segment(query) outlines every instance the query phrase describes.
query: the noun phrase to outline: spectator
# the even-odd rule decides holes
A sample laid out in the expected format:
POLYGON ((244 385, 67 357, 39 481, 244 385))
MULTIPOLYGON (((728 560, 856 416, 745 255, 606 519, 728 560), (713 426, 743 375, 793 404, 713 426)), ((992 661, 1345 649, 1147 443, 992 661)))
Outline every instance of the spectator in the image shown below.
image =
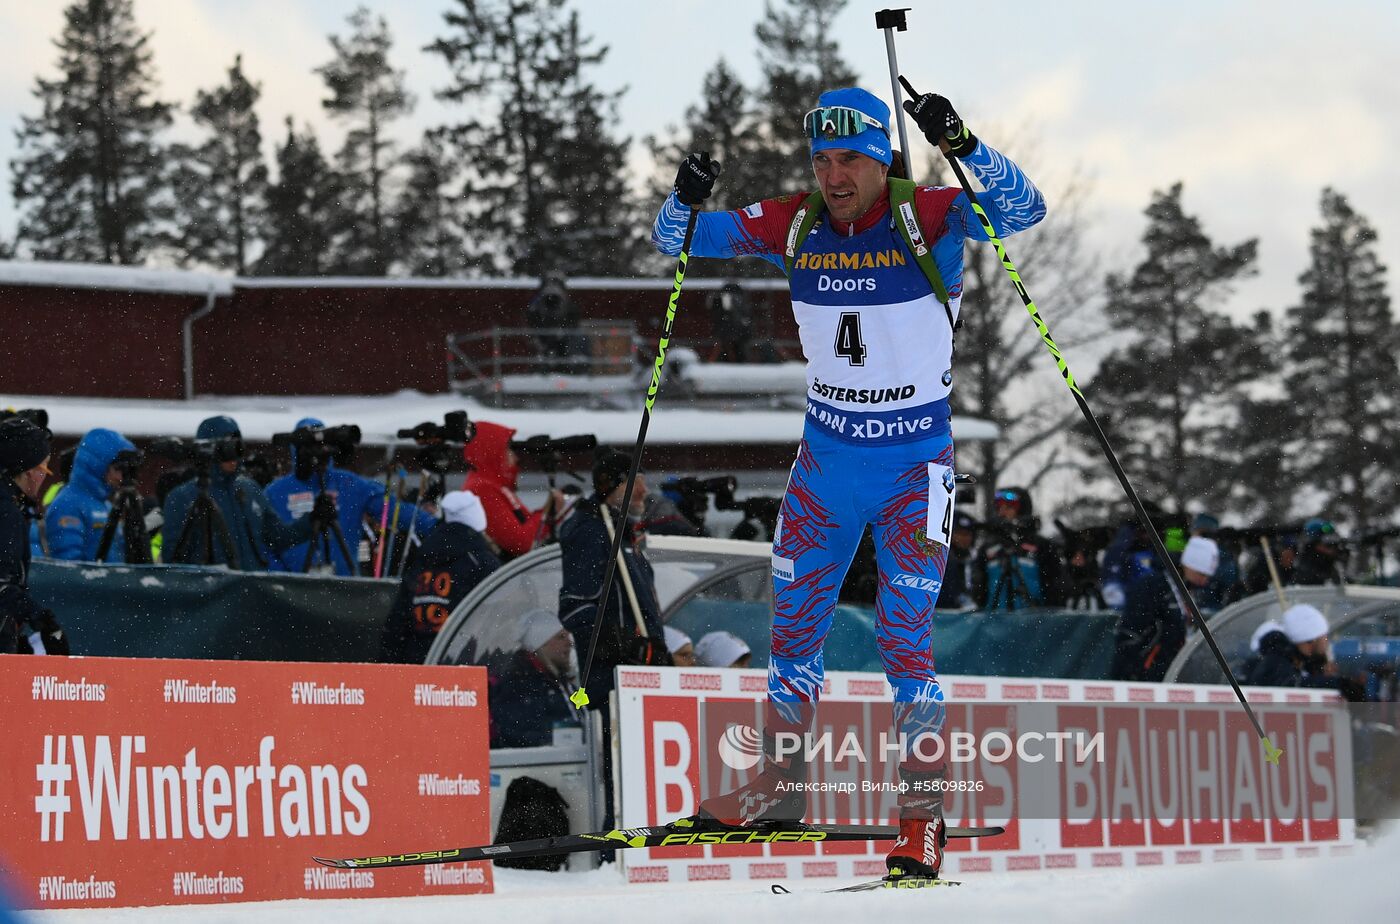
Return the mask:
MULTIPOLYGON (((529 551, 546 534, 545 518, 565 505, 561 492, 553 491, 541 510, 530 512, 515 493, 519 476, 518 457, 510 445, 515 430, 493 422, 478 420, 474 438, 464 447, 464 459, 472 470, 465 480, 464 489, 472 491, 480 498, 487 516, 487 535, 498 547, 504 560, 515 558, 529 551)), ((638 497, 645 493, 639 489, 638 497)))
POLYGON ((1237 551, 1233 543, 1229 544, 1219 541, 1220 521, 1207 513, 1198 513, 1191 522, 1191 535, 1204 537, 1213 541, 1220 550, 1220 565, 1196 598, 1203 613, 1213 613, 1235 600, 1236 586, 1240 579, 1240 563, 1236 557, 1237 551))
POLYGON ((48 468, 50 453, 50 432, 27 419, 16 416, 0 421, 0 525, 0 654, 9 654, 24 650, 57 655, 69 654, 67 636, 51 611, 42 607, 30 594, 27 581, 31 558, 29 523, 45 478, 52 474, 48 468), (29 645, 22 646, 20 639, 28 639, 29 645))
POLYGON ((574 674, 572 638, 553 612, 538 608, 528 612, 521 618, 521 646, 490 679, 489 703, 492 729, 490 747, 495 748, 535 747, 553 744, 553 731, 559 727, 579 725, 579 717, 569 698, 574 674))
POLYGON ((725 631, 714 631, 703 636, 695 646, 695 661, 697 666, 706 667, 735 668, 748 668, 751 661, 751 650, 745 642, 732 633, 725 631))
POLYGON ((696 659, 695 650, 690 637, 678 629, 668 626, 664 626, 664 635, 666 646, 675 667, 696 667, 696 659))
POLYGON ((588 342, 580 332, 580 312, 568 293, 564 276, 556 271, 543 276, 540 286, 527 306, 525 316, 527 325, 537 330, 535 338, 548 370, 579 373, 587 373, 588 342))
POLYGON ((1066 598, 1061 557, 1053 541, 1039 534, 1039 519, 1035 517, 1031 496, 1025 488, 1011 487, 997 490, 994 496, 995 521, 983 524, 984 543, 977 571, 979 578, 985 581, 984 586, 977 588, 976 594, 989 610, 1025 608, 1031 606, 1063 606, 1066 598))
POLYGON ((1330 628, 1326 617, 1316 608, 1307 604, 1296 604, 1284 611, 1281 627, 1264 633, 1260 639, 1258 656, 1251 663, 1244 679, 1245 684, 1263 686, 1320 688, 1337 690, 1350 701, 1361 701, 1366 698, 1362 685, 1349 678, 1338 676, 1336 663, 1331 659, 1329 641, 1330 628))
MULTIPOLYGON (((1108 608, 1122 611, 1126 603, 1126 587, 1142 573, 1149 571, 1155 566, 1148 529, 1154 528, 1150 522, 1145 528, 1135 515, 1122 524, 1104 552, 1101 568, 1101 594, 1108 608)), ((1147 500, 1144 504, 1150 518, 1165 516, 1159 507, 1147 500)))
MULTIPOLYGON (((1279 533, 1270 547, 1270 553, 1275 556, 1275 562, 1281 585, 1286 586, 1296 583, 1295 575, 1297 560, 1297 535, 1290 533, 1279 533)), ((1244 584, 1245 595, 1251 595, 1269 591, 1272 586, 1272 578, 1262 550, 1246 573, 1244 584)))
MULTIPOLYGON (((1162 680, 1170 664, 1186 641, 1186 604, 1179 599, 1164 570, 1154 562, 1153 569, 1138 574, 1127 586, 1125 606, 1115 634, 1115 654, 1110 673, 1111 678, 1117 680, 1157 682, 1162 680)), ((1218 567, 1220 550, 1214 541, 1203 537, 1192 537, 1181 555, 1181 575, 1194 593, 1205 586, 1218 567)))
POLYGON ((45 522, 43 514, 70 479, 76 450, 76 446, 70 446, 51 456, 49 466, 54 474, 44 492, 41 502, 37 506, 38 515, 32 520, 30 527, 31 552, 33 556, 49 556, 45 522))
POLYGON ((162 554, 168 563, 223 565, 239 570, 267 570, 274 554, 310 539, 315 521, 335 515, 328 503, 289 524, 280 519, 260 486, 239 472, 242 449, 241 431, 232 417, 218 416, 203 420, 196 431, 196 439, 215 442, 214 463, 209 473, 208 496, 224 522, 232 549, 227 548, 216 525, 208 523, 198 504, 201 488, 198 476, 171 489, 165 497, 162 554), (181 536, 199 537, 181 544, 181 536))
MULTIPOLYGON (((57 495, 45 513, 45 535, 51 557, 68 560, 94 561, 111 511, 110 497, 121 480, 120 470, 113 464, 120 452, 135 451, 134 445, 121 434, 109 429, 92 429, 81 439, 75 455, 70 481, 57 495)), ((109 562, 121 562, 124 558, 125 541, 119 525, 105 559, 109 562)))
POLYGON ((1343 567, 1346 555, 1343 541, 1331 521, 1313 517, 1304 524, 1302 535, 1302 547, 1298 555, 1293 581, 1300 585, 1320 585, 1330 583, 1344 584, 1343 567))
POLYGON ((964 611, 976 608, 977 604, 972 595, 974 583, 971 572, 978 524, 976 520, 964 512, 956 512, 953 519, 952 542, 949 550, 941 589, 934 608, 940 610, 964 611))
POLYGON ((629 517, 622 516, 620 508, 631 458, 626 452, 601 451, 593 468, 593 496, 577 501, 559 527, 563 577, 560 593, 560 619, 573 635, 578 650, 586 653, 599 616, 598 597, 611 550, 613 530, 624 530, 621 555, 626 568, 617 570, 604 608, 595 657, 595 663, 585 688, 594 708, 605 708, 612 685, 613 668, 620 664, 669 664, 659 613, 652 568, 641 547, 642 535, 633 517, 640 515, 647 490, 644 474, 637 475, 629 517), (633 611, 633 594, 639 611, 633 611))
POLYGON ((404 575, 382 639, 380 661, 394 663, 423 663, 442 626, 464 597, 491 573, 500 567, 500 561, 489 548, 482 534, 488 520, 478 498, 469 491, 454 491, 445 495, 441 502, 443 521, 427 535, 404 575))
POLYGON ((717 352, 713 361, 724 363, 741 363, 750 361, 750 345, 753 338, 754 314, 750 299, 736 280, 728 279, 721 288, 712 293, 708 300, 712 331, 717 343, 717 352))
MULTIPOLYGON (((307 453, 300 453, 292 447, 293 471, 274 480, 267 488, 267 497, 279 517, 288 522, 312 510, 318 499, 324 497, 335 513, 335 520, 355 561, 348 561, 335 540, 328 539, 313 553, 305 536, 296 546, 279 551, 269 564, 269 570, 299 572, 306 570, 309 555, 323 568, 328 561, 337 576, 360 575, 358 549, 363 524, 368 520, 378 526, 385 503, 385 484, 338 467, 333 461, 326 460, 324 471, 318 470, 307 453)), ((416 517, 418 535, 427 537, 439 521, 427 511, 391 498, 390 518, 399 503, 399 521, 405 525, 416 517)), ((324 422, 308 417, 297 422, 295 430, 323 428, 324 422)))

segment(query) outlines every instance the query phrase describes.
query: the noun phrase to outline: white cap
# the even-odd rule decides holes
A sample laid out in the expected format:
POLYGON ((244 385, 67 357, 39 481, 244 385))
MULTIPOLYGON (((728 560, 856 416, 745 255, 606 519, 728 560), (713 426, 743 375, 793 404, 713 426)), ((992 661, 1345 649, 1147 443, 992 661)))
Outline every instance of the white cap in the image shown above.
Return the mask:
POLYGON ((670 626, 664 626, 664 633, 665 641, 668 652, 673 654, 687 645, 692 644, 692 640, 688 635, 681 631, 670 626))
POLYGON ((1218 567, 1220 555, 1217 543, 1209 538, 1199 536, 1190 538, 1181 556, 1181 565, 1205 575, 1209 577, 1214 575, 1218 567))
POLYGON ((534 652, 559 633, 565 630, 556 613, 548 609, 541 608, 528 611, 522 616, 520 622, 522 648, 534 652))
POLYGON ((1257 653, 1259 651, 1261 642, 1263 637, 1275 631, 1284 632, 1284 625, 1277 620, 1269 619, 1259 625, 1255 630, 1250 639, 1250 650, 1257 653))
POLYGON ((750 647, 734 634, 726 631, 714 631, 703 636, 695 646, 696 661, 699 666, 712 667, 730 667, 742 656, 750 653, 750 647))
POLYGON ((464 524, 480 532, 485 532, 487 524, 487 516, 479 497, 472 491, 461 490, 446 493, 439 504, 445 522, 464 524))
POLYGON ((1330 630, 1326 617, 1314 606, 1299 603, 1289 608, 1282 616, 1283 629, 1289 640, 1295 644, 1313 641, 1327 635, 1330 630))

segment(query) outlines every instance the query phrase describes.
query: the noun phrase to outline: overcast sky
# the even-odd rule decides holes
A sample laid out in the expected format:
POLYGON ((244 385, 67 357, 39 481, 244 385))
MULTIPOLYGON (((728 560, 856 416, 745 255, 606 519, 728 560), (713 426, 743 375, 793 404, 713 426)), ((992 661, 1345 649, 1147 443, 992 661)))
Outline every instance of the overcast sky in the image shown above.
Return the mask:
MULTIPOLYGON (((1095 240, 1110 265, 1133 258, 1149 193, 1181 179, 1187 204, 1219 244, 1260 237, 1260 277, 1243 285, 1232 307, 1239 312, 1293 303, 1322 186, 1335 185, 1380 229, 1382 259, 1400 266, 1400 19, 1400 4, 1383 0, 1131 3, 1114 0, 964 4, 911 1, 910 30, 898 36, 901 69, 915 85, 949 95, 972 128, 996 145, 995 126, 1016 127, 1037 137, 1036 178, 1049 188, 1079 165, 1094 177, 1095 240)), ((330 151, 341 133, 321 111, 322 84, 312 69, 329 59, 328 32, 345 32, 344 19, 356 4, 339 0, 134 0, 138 21, 152 36, 163 96, 188 105, 195 89, 218 84, 236 53, 243 52, 245 71, 264 86, 260 112, 271 149, 288 114, 315 127, 330 151)), ((612 50, 595 77, 606 88, 627 88, 621 107, 623 129, 635 139, 664 130, 697 98, 702 77, 721 55, 750 83, 758 76, 753 28, 763 10, 756 0, 579 0, 583 27, 612 50)), ((0 162, 13 158, 19 115, 36 113, 34 74, 52 73, 62 0, 0 0, 0 162)), ((432 97, 448 76, 439 58, 420 51, 439 31, 449 0, 371 0, 367 5, 387 18, 397 43, 396 65, 405 69, 420 106, 401 131, 409 144, 423 127, 450 120, 452 114, 432 97)), ((872 14, 884 4, 852 1, 834 28, 843 53, 866 85, 889 100, 884 42, 872 14)), ((0 234, 13 234, 15 213, 7 181, 0 199, 0 234)))

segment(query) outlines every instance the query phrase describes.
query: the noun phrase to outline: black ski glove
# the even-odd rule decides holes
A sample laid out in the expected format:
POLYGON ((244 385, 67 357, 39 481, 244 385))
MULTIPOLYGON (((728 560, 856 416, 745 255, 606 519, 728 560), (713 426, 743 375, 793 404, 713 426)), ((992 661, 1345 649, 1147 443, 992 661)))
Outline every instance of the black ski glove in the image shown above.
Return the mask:
POLYGON ((948 153, 961 158, 972 152, 978 143, 977 139, 967 128, 946 97, 936 94, 923 94, 916 100, 906 100, 902 106, 914 120, 929 142, 937 147, 942 140, 948 144, 948 153))
POLYGON ((68 637, 51 610, 43 610, 37 623, 31 628, 39 634, 45 650, 48 655, 68 656, 70 652, 68 637))
POLYGON ((700 152, 689 155, 679 168, 674 188, 677 198, 685 205, 693 207, 701 205, 710 195, 722 168, 719 161, 712 160, 707 152, 700 152))

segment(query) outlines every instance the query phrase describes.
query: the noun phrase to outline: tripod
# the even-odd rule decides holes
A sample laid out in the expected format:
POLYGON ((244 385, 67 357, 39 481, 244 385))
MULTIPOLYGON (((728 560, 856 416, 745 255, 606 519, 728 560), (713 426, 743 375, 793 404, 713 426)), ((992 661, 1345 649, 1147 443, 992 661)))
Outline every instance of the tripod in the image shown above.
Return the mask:
POLYGON ((116 490, 96 555, 97 562, 105 561, 113 543, 118 528, 122 529, 124 540, 124 559, 127 564, 152 564, 149 534, 146 530, 143 501, 135 485, 133 473, 123 472, 122 480, 116 490))
MULTIPOLYGON (((418 496, 414 503, 419 509, 437 502, 445 495, 445 472, 420 468, 418 496)), ((410 526, 403 545, 398 572, 398 577, 402 578, 415 547, 420 546, 422 542, 417 533, 418 517, 410 517, 410 526)))
POLYGON ((184 561, 196 542, 200 542, 203 552, 201 558, 204 565, 216 564, 214 541, 217 537, 224 550, 224 559, 231 569, 240 570, 241 564, 226 521, 221 511, 209 494, 210 477, 209 462, 201 460, 196 472, 197 494, 185 521, 181 526, 171 560, 184 561))
POLYGON ((987 611, 994 611, 1003 607, 1009 611, 1034 605, 1034 598, 1019 568, 1020 543, 1016 526, 1006 527, 996 524, 984 524, 983 528, 993 532, 1000 541, 1001 556, 987 561, 989 568, 992 562, 999 561, 1002 566, 997 582, 988 593, 986 607, 987 611))
MULTIPOLYGON (((313 533, 308 545, 307 553, 303 567, 303 573, 309 573, 316 561, 318 548, 323 550, 323 562, 333 568, 334 563, 331 544, 332 538, 347 563, 353 576, 359 576, 358 560, 351 553, 337 519, 332 517, 329 521, 314 520, 312 526, 313 533)), ((319 486, 316 500, 325 495, 325 473, 329 458, 317 455, 313 464, 319 486)))

